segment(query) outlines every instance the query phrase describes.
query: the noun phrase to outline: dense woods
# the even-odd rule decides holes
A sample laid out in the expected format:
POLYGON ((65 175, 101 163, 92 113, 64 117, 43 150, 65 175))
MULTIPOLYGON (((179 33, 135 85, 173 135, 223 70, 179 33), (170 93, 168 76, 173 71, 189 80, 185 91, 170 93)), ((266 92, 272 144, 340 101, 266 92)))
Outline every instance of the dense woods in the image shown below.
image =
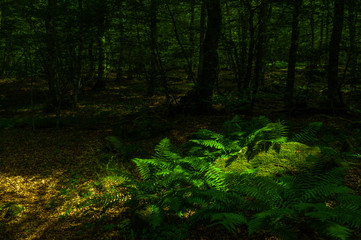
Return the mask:
POLYGON ((60 231, 64 235, 61 239, 214 239, 294 239, 360 239, 361 213, 361 169, 361 2, 354 0, 120 0, 0 0, 0 234, 9 239, 56 239, 60 231), (35 201, 24 202, 22 193, 28 196, 46 196, 35 201), (38 214, 44 222, 30 226, 26 222, 37 222, 38 214), (77 211, 93 215, 75 216, 77 211))
POLYGON ((235 85, 244 98, 249 99, 253 105, 258 93, 267 87, 266 75, 277 64, 288 66, 286 80, 278 81, 281 88, 286 83, 284 91, 286 107, 290 107, 299 101, 297 93, 304 84, 324 83, 327 74, 327 103, 322 106, 330 108, 344 108, 346 100, 341 88, 358 85, 359 69, 359 17, 360 4, 356 1, 295 1, 199 1, 180 1, 175 4, 164 1, 23 1, 2 0, 1 5, 1 57, 0 72, 1 78, 12 77, 30 79, 36 77, 48 80, 48 100, 54 109, 60 108, 69 100, 74 107, 79 103, 78 94, 86 87, 101 89, 106 87, 109 78, 119 81, 131 81, 134 76, 145 81, 146 95, 151 96, 158 90, 162 92, 169 104, 174 104, 168 76, 171 71, 183 69, 190 80, 194 82, 194 94, 188 93, 188 99, 203 109, 206 102, 210 106, 215 84, 224 83, 223 79, 218 80, 219 73, 227 70, 229 83, 235 85), (294 75, 300 70, 308 78, 306 82, 298 82, 294 75))

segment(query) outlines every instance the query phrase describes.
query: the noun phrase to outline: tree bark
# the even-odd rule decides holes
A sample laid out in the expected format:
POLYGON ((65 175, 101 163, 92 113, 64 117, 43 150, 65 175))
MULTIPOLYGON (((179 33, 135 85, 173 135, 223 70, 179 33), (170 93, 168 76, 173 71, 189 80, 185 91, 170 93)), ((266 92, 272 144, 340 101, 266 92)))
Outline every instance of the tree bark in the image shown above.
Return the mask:
POLYGON ((151 64, 150 75, 147 80, 147 96, 153 96, 155 89, 156 82, 157 76, 157 52, 156 54, 157 48, 157 20, 158 4, 158 0, 151 0, 150 5, 150 30, 151 50, 151 64))
POLYGON ((205 36, 206 28, 206 5, 204 0, 203 0, 201 4, 201 8, 200 25, 200 33, 199 42, 200 40, 199 47, 200 45, 199 52, 199 60, 197 76, 197 80, 201 78, 200 77, 203 67, 203 61, 204 57, 203 46, 205 36))
POLYGON ((220 0, 207 0, 206 3, 208 19, 207 20, 207 28, 205 37, 203 45, 203 51, 204 55, 203 62, 203 68, 201 73, 200 78, 197 82, 195 90, 197 95, 199 96, 199 104, 203 107, 207 108, 211 106, 211 100, 212 98, 214 85, 218 77, 218 55, 217 51, 219 39, 221 31, 221 13, 220 0))
POLYGON ((106 86, 105 76, 106 70, 105 46, 106 39, 105 36, 106 6, 106 2, 97 4, 99 6, 98 9, 98 18, 99 16, 98 23, 99 21, 98 30, 97 42, 98 58, 98 63, 97 80, 93 88, 95 90, 104 89, 106 86))
POLYGON ((259 7, 258 17, 259 21, 258 26, 258 38, 256 50, 257 50, 256 55, 256 59, 254 73, 254 79, 252 89, 253 87, 252 106, 253 106, 256 95, 260 86, 263 82, 263 78, 264 60, 263 61, 264 56, 266 41, 267 24, 266 22, 270 16, 269 12, 267 14, 267 10, 270 11, 271 10, 271 6, 265 2, 263 2, 259 7))
POLYGON ((328 77, 328 99, 330 104, 332 108, 344 107, 343 99, 341 95, 340 86, 338 82, 338 68, 339 60, 340 44, 342 36, 343 23, 344 17, 344 4, 345 6, 344 0, 335 0, 334 5, 334 15, 333 28, 329 48, 329 54, 328 77))
POLYGON ((350 69, 350 77, 352 80, 356 78, 357 60, 358 51, 356 41, 356 37, 357 29, 356 31, 357 17, 356 7, 356 2, 352 0, 349 0, 347 3, 348 10, 349 16, 348 15, 349 31, 349 42, 350 46, 349 49, 348 54, 350 69))
POLYGON ((45 20, 46 36, 47 59, 46 68, 49 91, 51 99, 54 100, 54 104, 58 101, 57 96, 57 91, 56 91, 59 86, 57 86, 56 81, 56 48, 55 44, 56 38, 56 32, 54 20, 54 13, 56 6, 56 0, 48 0, 47 7, 47 11, 45 20))
POLYGON ((289 51, 288 71, 287 74, 285 98, 286 105, 290 106, 289 107, 293 105, 293 101, 294 101, 293 97, 294 93, 295 77, 295 70, 297 54, 298 45, 299 29, 299 21, 300 9, 302 5, 302 0, 295 0, 294 4, 294 8, 292 24, 291 45, 289 51))
POLYGON ((181 106, 187 110, 198 114, 201 113, 209 113, 212 109, 212 99, 214 86, 218 77, 218 55, 217 51, 221 30, 221 25, 222 21, 221 12, 220 0, 206 0, 204 1, 207 12, 207 26, 204 40, 201 49, 204 55, 201 64, 202 66, 200 74, 194 89, 187 93, 188 94, 181 99, 181 106))
POLYGON ((190 8, 191 16, 189 28, 189 38, 190 46, 189 59, 190 71, 191 71, 188 75, 188 79, 191 79, 193 82, 194 80, 194 72, 193 74, 194 66, 194 58, 195 40, 195 30, 194 26, 195 12, 195 0, 190 0, 190 8))
POLYGON ((246 73, 244 78, 243 89, 246 89, 250 87, 250 84, 252 76, 253 62, 254 56, 255 40, 254 33, 255 31, 253 22, 255 10, 250 7, 252 6, 249 6, 249 30, 250 34, 248 52, 246 73))

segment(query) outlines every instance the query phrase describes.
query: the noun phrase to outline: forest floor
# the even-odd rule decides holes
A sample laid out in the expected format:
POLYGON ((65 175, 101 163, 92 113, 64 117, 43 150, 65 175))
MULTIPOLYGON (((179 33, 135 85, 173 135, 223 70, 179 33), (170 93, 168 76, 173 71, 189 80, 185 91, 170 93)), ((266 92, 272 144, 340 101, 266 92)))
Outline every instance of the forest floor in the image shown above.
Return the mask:
MULTIPOLYGON (((42 102, 46 101, 46 83, 41 81, 31 84, 24 80, 6 79, 0 81, 0 231, 1 239, 43 240, 58 239, 122 239, 115 231, 90 223, 99 221, 100 214, 95 214, 91 220, 73 207, 84 199, 89 192, 100 193, 106 188, 108 179, 103 169, 102 159, 108 157, 104 139, 111 134, 114 127, 139 116, 134 114, 139 111, 155 122, 159 118, 164 118, 170 123, 170 127, 155 134, 151 132, 143 138, 124 140, 129 144, 136 146, 134 152, 128 153, 128 158, 150 156, 153 152, 154 147, 163 137, 168 137, 174 144, 179 145, 189 140, 191 134, 202 128, 219 130, 225 120, 229 120, 233 114, 226 111, 212 116, 194 116, 179 114, 172 116, 166 115, 166 110, 162 106, 164 99, 160 93, 150 98, 144 98, 144 88, 141 81, 124 81, 120 83, 111 82, 104 91, 91 91, 87 88, 80 97, 80 103, 77 110, 62 110, 62 124, 59 129, 55 129, 54 113, 44 113, 42 102), (34 105, 30 104, 31 93, 33 95, 34 105), (31 129, 34 121, 35 130, 31 129)), ((347 129, 348 123, 359 123, 360 119, 358 115, 335 116, 303 113, 296 116, 288 116, 287 120, 293 122, 297 128, 313 121, 321 121, 326 125, 339 130, 350 136, 348 143, 336 140, 329 144, 336 149, 361 145, 352 129, 347 129)), ((195 239, 278 239, 261 231, 249 238, 246 230, 241 228, 234 235, 221 231, 203 231, 201 227, 193 235, 195 239)), ((282 114, 282 105, 279 100, 270 101, 266 98, 259 101, 253 116, 264 115, 277 120, 282 114)), ((350 168, 347 178, 347 185, 361 195, 361 168, 356 166, 350 168)), ((174 98, 181 96, 193 85, 180 76, 173 81, 171 87, 174 98)), ((102 226, 110 224, 118 219, 122 209, 112 210, 102 226)), ((243 112, 240 117, 248 120, 252 117, 243 112)), ((124 163, 124 167, 129 167, 130 163, 124 163)))

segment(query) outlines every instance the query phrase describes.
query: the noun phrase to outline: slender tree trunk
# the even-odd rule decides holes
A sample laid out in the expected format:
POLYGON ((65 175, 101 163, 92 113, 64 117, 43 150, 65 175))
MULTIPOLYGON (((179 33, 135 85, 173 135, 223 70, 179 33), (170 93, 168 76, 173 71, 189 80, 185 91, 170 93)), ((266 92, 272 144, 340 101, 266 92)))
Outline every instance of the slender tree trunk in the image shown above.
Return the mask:
POLYGON ((259 6, 258 19, 259 20, 258 27, 258 38, 256 50, 257 50, 256 55, 256 59, 254 73, 254 79, 252 88, 253 88, 252 104, 253 106, 254 102, 256 95, 260 86, 260 83, 263 83, 263 73, 264 61, 263 61, 265 49, 266 41, 267 24, 266 22, 269 16, 268 15, 267 11, 270 6, 269 7, 267 3, 263 3, 259 6))
POLYGON ((47 67, 46 65, 47 74, 49 89, 51 103, 56 111, 56 128, 59 129, 60 120, 61 96, 61 92, 59 78, 57 68, 57 60, 56 47, 55 43, 57 38, 54 14, 56 10, 57 5, 56 0, 48 0, 47 5, 47 9, 45 21, 46 35, 47 59, 47 67))
POLYGON ((157 52, 156 54, 157 48, 157 20, 158 4, 158 0, 151 0, 150 3, 150 29, 151 51, 151 64, 150 75, 147 80, 147 93, 148 97, 153 95, 155 90, 155 86, 157 83, 157 52))
MULTIPOLYGON (((6 6, 4 3, 4 5, 0 5, 0 40, 2 41, 4 40, 4 36, 6 36, 4 29, 5 16, 6 8, 5 10, 6 6)), ((5 69, 6 59, 5 54, 6 56, 5 49, 2 50, 4 51, 0 51, 0 55, 2 55, 1 59, 0 60, 0 79, 4 77, 5 73, 5 69)))
POLYGON ((332 108, 339 107, 344 107, 343 99, 341 95, 340 86, 338 82, 338 68, 339 60, 340 44, 342 36, 343 23, 344 17, 344 7, 345 3, 344 0, 335 0, 334 7, 334 13, 333 28, 329 48, 329 54, 328 77, 328 98, 332 108))
POLYGON ((329 42, 329 37, 330 33, 329 26, 330 24, 329 20, 331 17, 330 7, 329 4, 328 0, 326 0, 325 5, 327 13, 326 15, 325 28, 326 28, 325 31, 325 41, 327 45, 329 42))
POLYGON ((80 90, 82 82, 83 62, 84 42, 83 36, 84 32, 84 28, 83 7, 83 0, 78 0, 78 19, 77 17, 79 27, 78 34, 78 45, 77 60, 75 64, 76 66, 76 74, 73 81, 74 88, 73 103, 74 108, 77 108, 78 104, 78 97, 80 90))
POLYGON ((246 71, 246 76, 245 74, 243 89, 246 89, 250 87, 251 80, 252 76, 253 63, 254 57, 255 39, 254 34, 255 31, 254 26, 254 22, 253 24, 255 10, 250 8, 249 9, 249 30, 250 34, 248 51, 248 55, 247 59, 248 61, 246 71))
POLYGON ((285 101, 288 106, 292 106, 293 104, 293 100, 295 80, 295 70, 297 54, 298 45, 299 29, 299 19, 300 11, 302 4, 302 0, 296 0, 294 3, 293 17, 292 24, 291 45, 289 51, 288 71, 287 76, 286 88, 285 97, 285 101))
POLYGON ((97 41, 98 59, 97 81, 96 82, 93 88, 95 90, 104 89, 106 86, 106 66, 105 45, 106 39, 105 35, 106 7, 106 2, 100 4, 98 8, 98 14, 99 20, 97 41))
POLYGON ((190 79, 194 81, 194 72, 193 74, 194 66, 194 58, 195 40, 195 27, 194 23, 195 15, 195 0, 190 0, 190 10, 191 16, 189 28, 189 35, 190 49, 189 58, 189 62, 191 73, 188 74, 188 76, 192 76, 192 78, 188 77, 190 79))
MULTIPOLYGON (((322 11, 321 15, 320 32, 319 48, 318 53, 319 51, 319 55, 318 59, 319 58, 318 60, 322 59, 321 58, 321 56, 323 52, 324 43, 323 45, 324 37, 324 27, 325 23, 324 16, 324 12, 322 11)), ((322 62, 321 63, 322 65, 322 62)))
POLYGON ((123 79, 123 68, 124 60, 123 62, 124 48, 123 44, 124 32, 124 27, 123 20, 124 18, 122 1, 118 3, 119 11, 119 15, 120 13, 119 20, 119 26, 118 24, 119 32, 119 37, 120 35, 118 46, 119 46, 117 63, 116 72, 116 80, 117 82, 121 82, 123 79))
POLYGON ((314 11, 315 6, 314 4, 314 0, 310 0, 310 9, 311 7, 310 16, 310 21, 311 39, 311 43, 310 60, 310 66, 312 72, 316 67, 316 63, 315 46, 315 28, 314 11))
POLYGON ((356 2, 351 0, 347 2, 348 11, 349 15, 348 17, 349 19, 348 24, 349 22, 349 42, 350 46, 349 49, 348 54, 350 69, 350 76, 351 80, 356 78, 357 58, 357 51, 358 51, 356 43, 356 31, 357 15, 355 10, 356 8, 356 2))
POLYGON ((89 66, 87 70, 87 75, 85 79, 85 82, 90 82, 94 79, 95 73, 95 59, 93 51, 94 40, 92 38, 87 47, 87 51, 88 55, 89 66))
POLYGON ((57 102, 57 98, 56 89, 58 86, 56 86, 56 48, 55 50, 56 33, 54 19, 54 13, 56 6, 56 0, 48 0, 47 8, 47 12, 45 21, 46 35, 47 58, 47 65, 46 67, 48 83, 50 95, 53 100, 54 98, 56 103, 57 102))
POLYGON ((198 73, 197 79, 200 79, 200 76, 203 69, 203 64, 204 54, 203 49, 204 51, 203 45, 205 36, 206 28, 206 5, 205 0, 203 0, 201 6, 200 26, 200 35, 199 42, 200 40, 199 49, 199 59, 198 70, 197 75, 198 73))
POLYGON ((246 19, 246 15, 243 11, 243 13, 239 13, 239 20, 238 18, 239 24, 239 29, 240 33, 239 40, 240 57, 239 66, 239 74, 237 84, 237 88, 240 93, 242 91, 242 87, 244 87, 245 75, 246 69, 247 49, 247 28, 248 28, 246 19))

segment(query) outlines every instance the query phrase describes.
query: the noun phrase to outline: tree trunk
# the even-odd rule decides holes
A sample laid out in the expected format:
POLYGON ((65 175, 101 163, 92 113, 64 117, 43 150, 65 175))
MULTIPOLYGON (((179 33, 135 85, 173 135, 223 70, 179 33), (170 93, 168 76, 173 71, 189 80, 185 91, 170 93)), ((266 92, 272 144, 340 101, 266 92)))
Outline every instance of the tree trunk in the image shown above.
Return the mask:
POLYGON ((344 4, 345 6, 344 0, 335 0, 334 7, 334 13, 333 28, 329 48, 329 54, 328 77, 328 99, 330 104, 332 108, 344 107, 343 99, 341 95, 340 86, 338 82, 338 68, 339 60, 340 44, 342 36, 343 23, 344 15, 344 4))
POLYGON ((351 0, 347 2, 349 17, 349 42, 350 46, 349 49, 348 54, 350 69, 350 76, 351 80, 355 79, 356 78, 357 60, 357 50, 358 52, 356 41, 356 31, 357 15, 355 10, 356 8, 356 2, 351 0))
POLYGON ((246 15, 243 11, 242 14, 239 9, 239 17, 238 21, 240 34, 239 32, 239 47, 240 51, 239 64, 238 69, 239 67, 239 75, 237 81, 237 89, 240 93, 241 91, 244 83, 245 77, 246 67, 245 69, 246 64, 247 54, 247 28, 248 28, 246 19, 246 15))
POLYGON ((47 59, 47 65, 46 67, 48 83, 50 96, 57 101, 56 96, 57 98, 56 90, 57 86, 56 85, 56 52, 55 45, 56 37, 56 33, 54 21, 54 12, 56 5, 56 0, 48 0, 47 8, 47 12, 45 21, 46 33, 46 37, 47 59))
POLYGON ((157 83, 157 52, 156 54, 157 48, 157 20, 158 4, 158 0, 151 0, 150 5, 150 29, 151 51, 151 64, 150 75, 147 79, 147 96, 153 96, 155 90, 155 86, 157 83))
POLYGON ((201 78, 200 77, 203 67, 203 61, 204 57, 203 46, 205 36, 206 24, 206 4, 204 0, 203 0, 201 6, 200 26, 200 35, 199 42, 200 40, 199 47, 200 45, 199 54, 199 60, 197 76, 197 80, 201 78))
POLYGON ((203 54, 201 65, 201 71, 194 89, 187 93, 188 94, 181 99, 181 105, 186 111, 190 111, 194 113, 209 113, 212 109, 212 99, 214 86, 218 77, 218 54, 217 52, 218 44, 221 32, 221 26, 222 22, 220 0, 206 0, 204 1, 207 12, 207 26, 204 40, 201 46, 201 51, 203 54))
POLYGON ((47 60, 46 68, 48 81, 51 106, 55 109, 56 113, 56 128, 59 128, 60 117, 61 99, 61 92, 57 68, 57 62, 56 47, 55 43, 57 38, 56 34, 55 21, 54 15, 57 5, 56 0, 48 0, 47 5, 47 9, 45 21, 46 35, 47 60))
POLYGON ((311 42, 310 59, 310 70, 313 71, 314 71, 316 67, 316 63, 315 46, 315 28, 314 11, 315 6, 314 4, 314 0, 310 0, 310 9, 311 7, 310 16, 310 22, 311 38, 311 42))
POLYGON ((98 63, 97 80, 93 88, 94 90, 98 90, 103 89, 106 87, 105 77, 106 79, 106 65, 105 48, 105 44, 106 40, 105 36, 105 32, 106 10, 106 2, 100 4, 98 8, 98 14, 99 20, 97 41, 98 59, 98 63))
POLYGON ((83 2, 83 0, 78 0, 78 14, 77 18, 79 27, 78 34, 78 43, 77 60, 75 64, 76 68, 76 72, 75 76, 73 80, 74 95, 73 96, 73 104, 74 108, 77 108, 78 104, 78 95, 80 91, 83 75, 82 77, 83 67, 83 59, 84 45, 84 41, 83 37, 84 31, 83 2))
POLYGON ((250 34, 248 51, 248 55, 247 59, 248 61, 246 70, 246 74, 244 78, 243 89, 246 89, 250 87, 250 84, 252 76, 252 72, 254 55, 255 42, 254 31, 255 31, 253 22, 255 10, 250 8, 249 9, 249 28, 250 34))
POLYGON ((221 31, 221 13, 220 0, 207 0, 206 3, 208 19, 207 20, 207 28, 205 37, 204 42, 202 46, 204 55, 203 62, 203 66, 202 71, 200 77, 197 82, 195 89, 196 96, 198 96, 197 100, 200 107, 207 109, 211 107, 211 103, 213 92, 214 85, 218 77, 218 55, 217 51, 219 39, 221 31))
POLYGON ((291 45, 289 51, 288 72, 287 74, 285 98, 286 105, 290 106, 289 107, 293 105, 293 101, 294 101, 293 97, 294 93, 295 77, 295 69, 297 54, 298 45, 299 29, 299 21, 300 9, 302 5, 302 0, 296 0, 294 3, 294 8, 292 24, 291 45))
POLYGON ((190 0, 190 10, 191 16, 189 28, 189 38, 190 46, 189 59, 190 71, 191 71, 188 75, 188 79, 191 79, 193 82, 194 80, 194 72, 193 74, 194 66, 194 58, 195 40, 195 27, 194 23, 195 15, 195 0, 190 0))
POLYGON ((119 84, 123 79, 123 75, 124 75, 123 71, 124 57, 124 45, 123 41, 124 35, 124 28, 123 19, 124 21, 123 5, 121 1, 119 1, 118 4, 119 14, 120 14, 118 19, 119 21, 118 29, 119 35, 118 46, 119 46, 117 63, 116 72, 116 80, 119 84))
POLYGON ((256 55, 256 59, 254 73, 254 79, 252 89, 253 87, 252 106, 253 106, 256 95, 260 86, 263 82, 263 75, 264 61, 263 61, 265 49, 266 41, 267 24, 266 22, 270 16, 270 14, 266 12, 268 11, 270 6, 266 3, 262 3, 259 7, 258 18, 259 21, 258 26, 258 38, 256 50, 257 50, 256 55))

